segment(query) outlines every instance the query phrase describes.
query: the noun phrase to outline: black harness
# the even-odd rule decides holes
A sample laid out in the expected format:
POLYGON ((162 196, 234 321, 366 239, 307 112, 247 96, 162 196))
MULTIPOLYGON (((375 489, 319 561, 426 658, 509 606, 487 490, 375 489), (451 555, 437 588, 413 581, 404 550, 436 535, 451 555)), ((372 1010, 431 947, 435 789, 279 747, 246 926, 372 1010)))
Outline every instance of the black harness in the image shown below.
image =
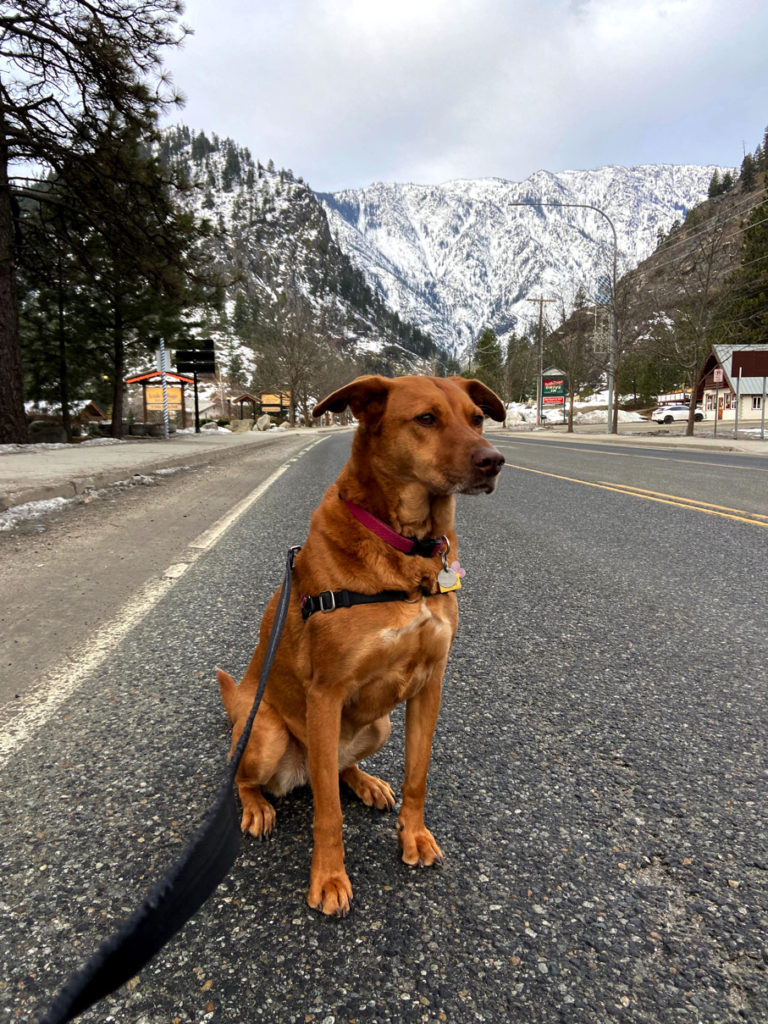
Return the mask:
POLYGON ((357 605, 409 600, 408 592, 399 590, 387 590, 372 594, 350 591, 345 589, 338 591, 325 591, 315 596, 303 595, 301 599, 301 611, 304 622, 315 612, 329 613, 339 608, 347 608, 357 605))

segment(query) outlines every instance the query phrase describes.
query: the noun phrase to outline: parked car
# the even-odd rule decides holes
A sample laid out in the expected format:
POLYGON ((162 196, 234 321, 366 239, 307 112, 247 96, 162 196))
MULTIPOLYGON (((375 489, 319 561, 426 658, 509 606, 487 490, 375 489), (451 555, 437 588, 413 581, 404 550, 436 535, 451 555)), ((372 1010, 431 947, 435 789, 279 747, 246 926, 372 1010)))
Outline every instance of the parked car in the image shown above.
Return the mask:
MULTIPOLYGON (((657 407, 651 414, 651 419, 659 423, 669 424, 675 421, 687 421, 689 414, 689 406, 684 404, 670 404, 657 407)), ((694 414, 694 420, 697 422, 706 418, 703 410, 697 407, 694 414)))

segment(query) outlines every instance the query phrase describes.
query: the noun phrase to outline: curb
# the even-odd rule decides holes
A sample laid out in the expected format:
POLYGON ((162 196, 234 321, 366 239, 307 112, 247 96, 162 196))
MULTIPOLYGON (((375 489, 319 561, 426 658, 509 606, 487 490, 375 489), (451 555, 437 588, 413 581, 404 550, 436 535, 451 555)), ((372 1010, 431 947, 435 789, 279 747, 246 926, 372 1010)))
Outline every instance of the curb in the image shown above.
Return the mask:
MULTIPOLYGON (((152 474, 160 470, 181 466, 197 466, 209 462, 242 456, 244 449, 252 450, 253 445, 263 448, 268 448, 280 443, 281 437, 261 436, 251 444, 244 442, 218 448, 208 448, 204 451, 151 456, 144 462, 140 462, 133 466, 113 467, 81 476, 74 476, 50 483, 38 483, 27 486, 7 487, 0 495, 0 512, 28 503, 61 498, 74 498, 88 490, 102 488, 124 481, 130 481, 135 475, 152 474)), ((322 428, 314 428, 312 433, 316 435, 327 432, 322 428)), ((285 436, 296 436, 292 433, 285 436)))

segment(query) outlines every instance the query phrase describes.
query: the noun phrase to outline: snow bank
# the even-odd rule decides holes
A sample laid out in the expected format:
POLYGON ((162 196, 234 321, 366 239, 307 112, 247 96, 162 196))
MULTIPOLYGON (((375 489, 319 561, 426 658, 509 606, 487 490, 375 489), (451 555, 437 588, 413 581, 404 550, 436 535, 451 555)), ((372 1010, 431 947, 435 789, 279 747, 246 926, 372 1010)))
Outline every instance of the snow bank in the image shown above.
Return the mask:
MULTIPOLYGON (((536 408, 520 403, 510 403, 507 407, 505 426, 510 427, 536 423, 536 408)), ((575 402, 574 407, 574 424, 592 424, 607 423, 607 409, 590 408, 591 402, 575 402)), ((562 407, 555 409, 544 409, 542 416, 542 422, 555 424, 564 422, 562 407)), ((618 417, 619 422, 643 422, 646 418, 636 413, 619 410, 618 417)))

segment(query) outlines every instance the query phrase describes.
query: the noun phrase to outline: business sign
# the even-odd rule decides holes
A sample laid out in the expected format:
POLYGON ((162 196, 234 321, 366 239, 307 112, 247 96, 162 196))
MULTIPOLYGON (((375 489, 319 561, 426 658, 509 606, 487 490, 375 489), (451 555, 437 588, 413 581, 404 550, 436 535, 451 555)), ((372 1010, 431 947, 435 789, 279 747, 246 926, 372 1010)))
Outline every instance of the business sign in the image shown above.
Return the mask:
POLYGON ((559 400, 563 399, 566 394, 566 379, 563 377, 550 377, 544 376, 542 383, 542 393, 545 404, 553 404, 547 402, 547 398, 555 398, 559 400))
MULTIPOLYGON (((145 389, 146 405, 147 410, 163 410, 163 388, 160 386, 147 386, 145 389)), ((182 388, 179 386, 166 386, 168 406, 169 412, 182 410, 182 388)))

